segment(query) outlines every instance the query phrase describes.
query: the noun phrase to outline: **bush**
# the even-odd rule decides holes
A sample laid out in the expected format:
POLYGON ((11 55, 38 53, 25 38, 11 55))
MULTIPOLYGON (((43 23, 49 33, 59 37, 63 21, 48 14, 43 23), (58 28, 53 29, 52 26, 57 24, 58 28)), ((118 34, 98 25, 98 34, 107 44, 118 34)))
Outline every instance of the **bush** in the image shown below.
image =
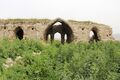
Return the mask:
POLYGON ((0 41, 0 80, 119 80, 120 78, 120 42, 110 42, 112 41, 104 42, 85 43, 81 42, 76 44, 77 43, 65 44, 63 45, 58 42, 54 42, 51 44, 33 40, 21 40, 23 41, 15 40, 11 41, 6 39, 0 41), (14 65, 13 63, 13 66, 6 69, 3 65, 3 64, 7 58, 11 58, 15 61, 17 56, 22 56, 22 58, 20 61, 16 61, 14 65))

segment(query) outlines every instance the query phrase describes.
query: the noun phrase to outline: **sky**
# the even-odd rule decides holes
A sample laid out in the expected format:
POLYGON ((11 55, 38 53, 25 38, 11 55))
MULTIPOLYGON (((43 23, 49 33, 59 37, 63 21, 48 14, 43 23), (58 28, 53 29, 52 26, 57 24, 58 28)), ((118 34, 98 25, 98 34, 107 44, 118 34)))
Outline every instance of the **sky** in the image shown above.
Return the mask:
POLYGON ((53 19, 58 18, 58 17, 66 20, 71 19, 79 21, 91 21, 99 23, 102 23, 108 25, 112 28, 113 28, 113 34, 120 34, 120 0, 0 0, 0 17, 1 19, 14 18, 44 18, 53 19))

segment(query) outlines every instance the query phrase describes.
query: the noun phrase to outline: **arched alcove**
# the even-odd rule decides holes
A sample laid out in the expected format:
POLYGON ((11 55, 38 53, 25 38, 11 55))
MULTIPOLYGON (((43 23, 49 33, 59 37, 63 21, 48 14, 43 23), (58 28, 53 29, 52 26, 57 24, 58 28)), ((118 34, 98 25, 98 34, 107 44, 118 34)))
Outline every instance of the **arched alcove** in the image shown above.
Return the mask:
POLYGON ((16 29, 15 27, 14 33, 15 31, 16 38, 20 39, 21 41, 23 38, 24 32, 21 27, 17 27, 16 29))
POLYGON ((100 41, 100 39, 98 35, 98 29, 95 27, 93 27, 90 32, 89 35, 90 41, 89 39, 90 42, 97 41, 95 42, 100 41))
POLYGON ((48 26, 45 31, 44 34, 44 38, 47 42, 48 40, 48 35, 52 36, 50 37, 51 39, 51 41, 53 41, 55 36, 54 37, 55 32, 56 34, 57 32, 61 34, 61 43, 64 43, 65 41, 65 34, 67 39, 66 40, 67 44, 68 43, 72 42, 73 38, 73 32, 69 25, 64 21, 60 19, 57 19, 49 25, 48 26))

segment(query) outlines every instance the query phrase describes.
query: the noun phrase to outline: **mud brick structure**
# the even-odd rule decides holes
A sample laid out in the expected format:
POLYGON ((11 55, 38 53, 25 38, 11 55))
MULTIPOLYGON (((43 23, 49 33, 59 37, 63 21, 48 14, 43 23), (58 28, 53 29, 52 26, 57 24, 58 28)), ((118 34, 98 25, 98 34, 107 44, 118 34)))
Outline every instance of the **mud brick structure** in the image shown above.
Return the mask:
POLYGON ((52 42, 54 40, 54 36, 57 32, 61 34, 61 43, 67 42, 68 43, 72 42, 73 41, 77 42, 79 41, 83 41, 87 42, 95 40, 96 41, 101 41, 114 40, 114 38, 112 36, 112 28, 109 27, 109 26, 102 24, 95 23, 90 21, 75 21, 71 20, 65 21, 62 19, 58 18, 54 20, 44 19, 3 19, 5 20, 1 19, 0 22, 0 38, 4 38, 13 39, 17 38, 21 40, 24 39, 37 39, 41 40, 48 41, 49 38, 52 42), (94 32, 93 33, 92 37, 90 37, 90 32, 94 32), (67 38, 65 41, 65 34, 67 38), (60 24, 55 24, 58 23, 60 24))

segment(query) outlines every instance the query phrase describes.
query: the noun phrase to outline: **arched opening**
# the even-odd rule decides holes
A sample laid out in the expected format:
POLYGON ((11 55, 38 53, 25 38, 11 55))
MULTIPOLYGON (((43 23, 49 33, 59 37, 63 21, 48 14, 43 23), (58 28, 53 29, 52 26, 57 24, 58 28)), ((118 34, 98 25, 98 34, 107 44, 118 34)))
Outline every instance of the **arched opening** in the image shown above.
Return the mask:
POLYGON ((48 35, 50 35, 50 37, 51 43, 55 38, 55 33, 59 33, 61 36, 61 43, 65 44, 63 43, 65 42, 69 43, 73 41, 73 32, 69 25, 67 23, 60 19, 56 19, 54 22, 49 25, 45 31, 44 36, 44 38, 47 42, 48 40, 48 35), (65 40, 65 38, 66 38, 66 39, 65 40))
POLYGON ((57 32, 57 33, 54 34, 54 40, 62 41, 61 40, 61 34, 57 32))
POLYGON ((67 34, 65 34, 65 43, 67 40, 67 34))
POLYGON ((50 33, 48 36, 48 42, 50 42, 50 33))
POLYGON ((90 39, 89 41, 91 42, 96 41, 96 42, 101 40, 99 39, 98 34, 98 30, 95 26, 94 28, 92 28, 89 35, 90 39))
POLYGON ((93 31, 90 31, 90 33, 89 37, 92 38, 94 35, 93 31))
POLYGON ((54 25, 63 25, 59 22, 55 22, 57 23, 54 23, 54 25))
POLYGON ((24 33, 21 27, 17 27, 14 32, 15 32, 16 38, 20 39, 21 41, 23 38, 24 33))

